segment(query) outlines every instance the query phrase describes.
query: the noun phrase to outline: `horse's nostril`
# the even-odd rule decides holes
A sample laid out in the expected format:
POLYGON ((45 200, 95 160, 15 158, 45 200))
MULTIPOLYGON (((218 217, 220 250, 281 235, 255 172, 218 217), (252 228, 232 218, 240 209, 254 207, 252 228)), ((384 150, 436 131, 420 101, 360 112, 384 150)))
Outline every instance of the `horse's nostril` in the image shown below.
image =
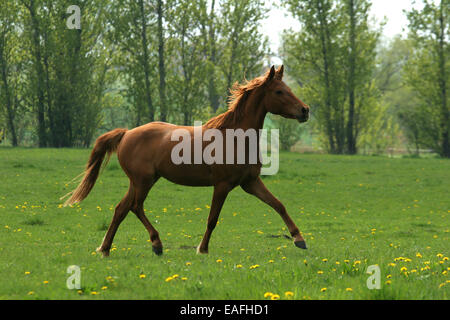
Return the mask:
POLYGON ((303 108, 302 113, 303 111, 303 115, 308 115, 309 111, 309 108, 303 108))

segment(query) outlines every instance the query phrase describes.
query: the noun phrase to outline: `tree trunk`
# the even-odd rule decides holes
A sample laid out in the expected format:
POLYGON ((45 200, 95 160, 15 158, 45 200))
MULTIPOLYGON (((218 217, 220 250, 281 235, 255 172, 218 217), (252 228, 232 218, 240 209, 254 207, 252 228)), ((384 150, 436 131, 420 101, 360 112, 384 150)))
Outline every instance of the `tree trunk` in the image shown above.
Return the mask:
POLYGON ((159 89, 160 103, 160 107, 161 121, 163 122, 167 121, 167 116, 166 93, 165 73, 164 50, 164 32, 162 23, 163 21, 163 0, 158 0, 157 3, 158 27, 158 41, 159 63, 159 74, 160 84, 159 89))
POLYGON ((12 144, 14 147, 18 145, 18 141, 14 121, 14 112, 11 99, 11 95, 8 81, 7 76, 7 72, 6 61, 3 53, 4 53, 5 44, 6 40, 2 38, 2 42, 0 44, 0 54, 1 72, 3 84, 5 95, 5 99, 7 114, 7 118, 8 128, 11 133, 12 144))
POLYGON ((148 61, 149 56, 148 51, 147 38, 146 21, 143 0, 139 0, 140 9, 141 15, 141 41, 144 59, 143 63, 145 83, 145 96, 148 110, 149 114, 149 121, 152 122, 154 121, 154 110, 151 96, 150 79, 149 81, 150 75, 150 71, 148 61))
POLYGON ((446 68, 445 45, 445 28, 444 5, 445 1, 441 0, 440 7, 440 13, 439 20, 440 24, 439 47, 439 83, 442 103, 441 108, 441 123, 442 139, 441 156, 448 158, 450 158, 449 131, 449 120, 450 120, 448 107, 447 104, 447 83, 446 68))
POLYGON ((355 37, 355 15, 354 0, 348 0, 348 2, 350 22, 349 43, 350 43, 349 66, 348 90, 349 100, 348 120, 347 125, 347 150, 348 154, 357 154, 356 144, 356 140, 354 134, 354 130, 355 96, 355 85, 354 81, 355 75, 355 56, 356 52, 355 37))
POLYGON ((329 66, 329 57, 327 43, 327 38, 325 34, 326 25, 326 21, 321 4, 318 0, 316 3, 320 21, 320 35, 322 51, 322 57, 324 66, 323 73, 325 85, 325 101, 326 109, 325 114, 326 124, 327 128, 326 129, 330 151, 332 153, 336 153, 336 149, 334 137, 333 132, 333 127, 331 122, 331 118, 330 114, 332 106, 331 101, 330 75, 329 66))
POLYGON ((38 133, 39 147, 47 147, 47 140, 45 122, 45 104, 44 91, 43 84, 44 86, 43 76, 44 76, 43 72, 40 39, 39 23, 36 16, 36 10, 34 0, 31 0, 29 5, 26 5, 31 17, 32 27, 32 38, 34 49, 35 66, 37 81, 37 86, 36 90, 38 100, 37 105, 38 133))

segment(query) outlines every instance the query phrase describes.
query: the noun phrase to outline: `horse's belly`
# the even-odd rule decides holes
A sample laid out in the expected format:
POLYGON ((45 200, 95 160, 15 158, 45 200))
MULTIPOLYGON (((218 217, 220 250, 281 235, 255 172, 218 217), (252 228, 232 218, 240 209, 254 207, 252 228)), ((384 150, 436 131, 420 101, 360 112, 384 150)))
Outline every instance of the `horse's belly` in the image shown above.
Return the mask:
POLYGON ((209 186, 213 185, 213 181, 210 170, 207 165, 187 164, 181 164, 179 165, 171 164, 164 168, 160 168, 158 173, 163 177, 172 182, 177 184, 189 186, 209 186))

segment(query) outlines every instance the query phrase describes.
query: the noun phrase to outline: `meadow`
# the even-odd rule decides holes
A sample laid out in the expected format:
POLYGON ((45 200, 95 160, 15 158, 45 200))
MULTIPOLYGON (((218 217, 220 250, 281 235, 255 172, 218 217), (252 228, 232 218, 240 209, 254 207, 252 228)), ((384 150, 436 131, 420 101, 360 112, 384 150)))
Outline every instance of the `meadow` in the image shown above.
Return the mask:
POLYGON ((449 231, 450 227, 450 161, 437 158, 418 159, 359 156, 342 156, 284 153, 280 155, 280 170, 277 175, 262 178, 266 185, 284 204, 306 239, 308 250, 301 250, 294 246, 279 215, 268 206, 237 188, 231 192, 225 204, 210 243, 209 255, 197 255, 195 249, 204 234, 213 188, 193 188, 176 185, 161 179, 151 191, 145 203, 146 214, 159 232, 165 250, 161 257, 152 252, 147 230, 131 212, 117 231, 110 258, 103 258, 94 251, 101 243, 116 205, 128 189, 128 180, 113 156, 88 198, 79 205, 64 208, 59 198, 77 185, 69 182, 84 169, 90 150, 54 149, 0 148, 0 299, 316 299, 450 299, 449 231), (370 290, 367 286, 367 267, 378 264, 381 272, 381 288, 370 290), (81 267, 81 289, 69 290, 66 285, 70 264, 81 267))

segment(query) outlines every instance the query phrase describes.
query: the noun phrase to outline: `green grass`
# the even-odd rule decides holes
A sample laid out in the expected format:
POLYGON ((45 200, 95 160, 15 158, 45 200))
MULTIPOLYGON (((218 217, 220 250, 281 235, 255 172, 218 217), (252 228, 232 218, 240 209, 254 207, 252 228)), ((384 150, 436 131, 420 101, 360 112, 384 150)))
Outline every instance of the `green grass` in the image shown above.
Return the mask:
POLYGON ((197 255, 194 248, 200 241, 205 230, 212 189, 182 187, 161 179, 151 191, 145 205, 147 215, 159 232, 164 246, 164 254, 160 257, 153 255, 145 228, 131 212, 123 222, 114 240, 114 248, 109 259, 102 258, 94 251, 101 243, 115 206, 127 190, 128 181, 114 157, 102 174, 89 197, 77 207, 61 208, 59 198, 77 185, 65 184, 82 171, 90 150, 23 149, 0 148, 0 299, 264 299, 265 292, 271 292, 286 300, 285 292, 293 292, 293 299, 449 299, 449 264, 450 161, 441 159, 391 159, 383 157, 355 157, 282 153, 279 175, 263 178, 265 184, 284 204, 306 239, 309 250, 299 250, 284 235, 288 234, 280 217, 272 209, 237 188, 229 195, 210 243, 210 255, 197 255), (81 291, 66 289, 67 269, 71 265, 81 266, 81 291), (367 289, 367 266, 378 264, 381 271, 381 290, 367 289), (176 274, 180 277, 170 281, 165 279, 176 274))

